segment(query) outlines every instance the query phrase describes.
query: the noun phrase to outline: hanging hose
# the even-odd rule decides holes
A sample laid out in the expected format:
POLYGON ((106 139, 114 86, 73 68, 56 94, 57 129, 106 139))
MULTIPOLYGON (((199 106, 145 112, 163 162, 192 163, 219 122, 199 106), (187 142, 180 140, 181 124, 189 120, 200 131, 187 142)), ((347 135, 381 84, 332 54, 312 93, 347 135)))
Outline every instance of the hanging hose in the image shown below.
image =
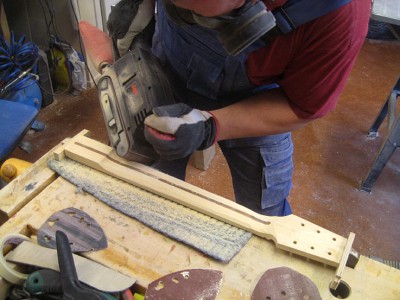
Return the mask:
POLYGON ((12 31, 9 45, 2 35, 0 41, 0 73, 1 77, 0 86, 0 96, 12 91, 20 90, 25 88, 37 81, 37 75, 30 73, 32 70, 36 73, 36 66, 38 59, 38 47, 31 42, 25 42, 25 35, 23 35, 17 43, 14 39, 14 34, 12 31))

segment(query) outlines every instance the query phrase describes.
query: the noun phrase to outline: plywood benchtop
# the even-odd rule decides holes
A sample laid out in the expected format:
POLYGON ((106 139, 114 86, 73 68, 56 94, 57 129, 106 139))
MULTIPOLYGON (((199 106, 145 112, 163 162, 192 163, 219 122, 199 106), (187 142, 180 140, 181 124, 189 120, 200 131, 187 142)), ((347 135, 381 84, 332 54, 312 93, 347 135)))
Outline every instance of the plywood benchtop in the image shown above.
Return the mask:
MULTIPOLYGON (((227 264, 221 263, 179 242, 172 240, 111 208, 90 195, 79 191, 76 187, 57 175, 47 167, 47 160, 54 157, 54 151, 58 155, 63 155, 62 148, 56 147, 35 163, 26 172, 0 191, 0 209, 2 224, 0 228, 0 236, 10 233, 22 233, 28 235, 34 235, 36 231, 52 213, 68 207, 73 207, 83 210, 96 219, 106 234, 110 245, 107 249, 86 254, 85 256, 102 264, 138 279, 137 284, 144 289, 149 283, 167 274, 181 270, 199 268, 221 270, 223 274, 223 283, 217 299, 250 299, 252 291, 264 272, 269 269, 283 266, 288 267, 310 278, 317 286, 323 299, 337 299, 330 291, 329 286, 335 277, 336 266, 321 262, 299 255, 290 253, 286 248, 279 249, 274 241, 254 235, 243 249, 227 264)), ((354 269, 346 266, 342 273, 342 288, 350 290, 346 299, 400 299, 400 271, 362 256, 354 269)), ((182 182, 185 189, 192 188, 198 196, 214 197, 210 193, 182 182)), ((180 189, 179 185, 175 179, 171 179, 171 188, 180 189)), ((143 167, 143 173, 148 175, 152 172, 151 168, 143 167)), ((84 132, 71 139, 83 137, 88 132, 84 132)), ((66 145, 70 140, 66 140, 58 146, 66 145)), ((163 181, 168 185, 168 177, 163 177, 163 181)), ((161 175, 155 171, 156 177, 161 175)))

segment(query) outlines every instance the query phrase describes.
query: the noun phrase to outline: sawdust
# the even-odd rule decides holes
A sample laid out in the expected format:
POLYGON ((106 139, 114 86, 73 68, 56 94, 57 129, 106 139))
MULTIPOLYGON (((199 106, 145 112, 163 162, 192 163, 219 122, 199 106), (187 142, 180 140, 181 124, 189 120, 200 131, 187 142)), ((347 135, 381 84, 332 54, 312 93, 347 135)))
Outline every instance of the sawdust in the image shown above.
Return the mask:
POLYGON ((139 188, 66 158, 61 161, 50 160, 48 164, 50 168, 72 183, 115 209, 176 240, 187 244, 212 257, 223 262, 228 262, 235 256, 251 237, 250 233, 200 213, 139 188))

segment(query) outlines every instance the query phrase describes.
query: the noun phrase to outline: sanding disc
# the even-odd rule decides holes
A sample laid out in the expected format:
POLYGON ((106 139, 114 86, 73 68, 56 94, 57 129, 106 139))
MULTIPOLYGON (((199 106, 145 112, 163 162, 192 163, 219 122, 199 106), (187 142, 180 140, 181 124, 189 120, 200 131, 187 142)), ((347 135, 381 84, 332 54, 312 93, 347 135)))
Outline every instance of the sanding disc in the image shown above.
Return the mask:
POLYGON ((169 274, 150 283, 145 295, 145 299, 182 300, 212 300, 216 298, 222 283, 222 271, 199 269, 191 269, 189 270, 184 270, 169 274))
POLYGON ((268 299, 279 300, 285 300, 289 299, 294 300, 322 300, 317 287, 309 278, 287 267, 281 267, 268 270, 264 273, 253 291, 251 299, 254 300, 264 300, 268 299))
POLYGON ((83 211, 73 207, 69 207, 52 214, 39 229, 37 235, 39 244, 45 247, 56 249, 56 243, 55 234, 57 230, 64 232, 67 236, 70 242, 72 252, 79 252, 92 251, 104 249, 108 247, 107 239, 104 232, 98 223, 93 218, 83 211))

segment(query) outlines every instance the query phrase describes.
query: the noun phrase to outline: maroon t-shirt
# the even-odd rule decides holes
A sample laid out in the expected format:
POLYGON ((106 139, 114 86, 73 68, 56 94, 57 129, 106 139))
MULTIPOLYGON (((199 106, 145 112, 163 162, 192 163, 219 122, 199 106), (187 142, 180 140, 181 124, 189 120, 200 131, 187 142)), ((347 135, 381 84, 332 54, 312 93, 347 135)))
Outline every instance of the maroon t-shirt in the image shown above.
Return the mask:
POLYGON ((256 85, 261 85, 273 83, 279 83, 288 98, 292 109, 300 118, 313 119, 321 117, 334 109, 366 36, 370 14, 370 0, 354 0, 348 4, 322 17, 303 25, 288 35, 276 37, 267 47, 259 49, 249 55, 247 62, 247 70, 250 81, 256 85))

